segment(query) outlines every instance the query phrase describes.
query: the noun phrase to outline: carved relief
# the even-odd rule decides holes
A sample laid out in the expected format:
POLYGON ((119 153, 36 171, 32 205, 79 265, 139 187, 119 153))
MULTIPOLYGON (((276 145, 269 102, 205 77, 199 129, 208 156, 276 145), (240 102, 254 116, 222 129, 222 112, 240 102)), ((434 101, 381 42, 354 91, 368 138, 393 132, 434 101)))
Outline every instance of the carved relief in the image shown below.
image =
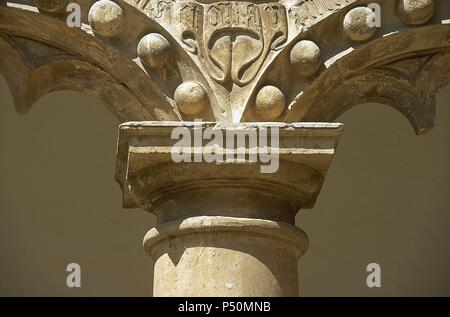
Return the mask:
POLYGON ((39 14, 16 9, 0 7, 0 73, 4 76, 11 88, 17 110, 22 113, 26 113, 37 100, 50 92, 69 89, 80 91, 101 100, 106 107, 121 121, 157 119, 156 107, 162 109, 172 121, 178 119, 172 108, 170 101, 158 90, 156 86, 136 64, 123 55, 83 32, 66 28, 61 22, 39 14))
MULTIPOLYGON (((61 46, 61 52, 72 54, 90 64, 98 66, 132 94, 147 111, 141 111, 138 117, 160 120, 187 120, 200 119, 219 122, 264 121, 334 120, 350 99, 330 101, 341 88, 350 85, 349 90, 356 85, 355 78, 363 78, 363 87, 374 87, 367 78, 403 87, 401 81, 384 81, 381 75, 393 72, 379 67, 404 60, 409 66, 415 56, 423 56, 429 49, 438 54, 447 50, 449 26, 442 23, 448 17, 449 0, 427 0, 427 7, 421 7, 409 1, 376 0, 383 9, 383 23, 381 28, 370 26, 373 9, 367 7, 367 0, 285 0, 265 2, 252 0, 241 1, 191 0, 102 0, 87 5, 89 13, 83 22, 88 23, 92 31, 90 35, 65 27, 62 21, 46 14, 30 14, 19 9, 1 8, 0 33, 34 39, 51 30, 51 36, 59 40, 49 41, 46 37, 42 42, 56 47, 61 46), (134 72, 134 67, 129 66, 138 57, 143 72, 134 72), (39 20, 38 26, 47 28, 45 32, 25 27, 39 20), (431 36, 422 36, 431 27, 436 29, 431 36), (374 63, 378 68, 377 76, 374 77, 374 63)), ((370 98, 368 89, 361 89, 359 101, 370 98)), ((416 85, 426 90, 435 90, 426 81, 416 85)), ((398 94, 406 99, 410 98, 406 90, 399 89, 398 94)), ((445 78, 438 69, 432 68, 438 78, 445 78)), ((39 46, 32 43, 29 53, 39 46)), ((48 58, 55 61, 48 48, 48 58)), ((123 120, 135 117, 134 113, 123 120)), ((62 60, 71 59, 62 55, 62 60)))
POLYGON ((169 2, 165 1, 138 1, 137 6, 154 18, 160 20, 162 24, 174 23, 171 28, 173 33, 187 51, 198 56, 202 65, 205 69, 205 73, 219 83, 224 84, 233 83, 243 87, 253 80, 264 62, 270 50, 280 49, 287 40, 288 32, 286 11, 283 5, 277 3, 261 4, 256 4, 249 2, 222 1, 209 4, 202 4, 192 1, 169 2))
POLYGON ((313 25, 315 21, 341 8, 354 0, 304 0, 284 5, 281 1, 261 4, 243 1, 213 1, 207 4, 194 1, 143 0, 127 0, 134 6, 156 20, 167 28, 182 43, 185 50, 198 56, 206 74, 215 81, 225 86, 232 84, 240 86, 248 85, 257 75, 268 56, 269 52, 281 49, 288 40, 289 34, 288 26, 291 19, 298 28, 292 31, 293 35, 301 31, 303 26, 313 25))

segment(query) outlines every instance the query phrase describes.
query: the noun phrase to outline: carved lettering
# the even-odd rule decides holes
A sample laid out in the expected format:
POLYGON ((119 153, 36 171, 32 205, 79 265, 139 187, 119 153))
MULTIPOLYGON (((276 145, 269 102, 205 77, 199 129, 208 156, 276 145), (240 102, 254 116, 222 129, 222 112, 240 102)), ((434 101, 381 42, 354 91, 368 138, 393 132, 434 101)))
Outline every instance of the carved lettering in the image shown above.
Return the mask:
POLYGON ((207 14, 206 13, 207 21, 206 27, 221 28, 245 28, 253 30, 260 27, 260 21, 257 6, 251 3, 233 2, 221 2, 206 6, 207 14))
POLYGON ((197 29, 198 17, 198 7, 196 4, 190 3, 185 3, 181 8, 179 11, 179 23, 183 25, 184 27, 190 29, 195 30, 197 29))
POLYGON ((301 27, 310 25, 314 24, 316 20, 326 16, 333 12, 339 10, 343 5, 356 1, 354 0, 300 0, 296 5, 292 6, 288 9, 289 17, 295 21, 295 24, 301 27))

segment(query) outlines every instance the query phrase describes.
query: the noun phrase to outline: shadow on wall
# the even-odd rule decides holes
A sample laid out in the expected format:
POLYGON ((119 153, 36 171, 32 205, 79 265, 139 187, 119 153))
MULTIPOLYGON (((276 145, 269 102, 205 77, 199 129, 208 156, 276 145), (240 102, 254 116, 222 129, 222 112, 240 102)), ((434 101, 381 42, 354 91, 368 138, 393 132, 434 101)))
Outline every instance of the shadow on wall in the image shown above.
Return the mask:
MULTIPOLYGON (((114 180, 116 142, 118 122, 96 101, 79 93, 60 92, 46 96, 25 116, 16 115, 6 82, 0 77, 0 278, 0 296, 146 296, 152 293, 152 260, 142 250, 142 237, 155 223, 155 217, 140 210, 125 211, 121 207, 121 190, 114 180), (81 288, 68 289, 66 285, 66 265, 73 262, 81 265, 81 288)), ((403 116, 390 108, 378 105, 363 105, 353 109, 340 118, 346 125, 338 151, 314 210, 303 210, 297 217, 297 225, 307 232, 310 238, 310 249, 300 261, 300 293, 307 296, 341 296, 352 295, 369 296, 450 295, 450 233, 447 229, 450 222, 450 104, 450 86, 440 93, 438 101, 438 125, 428 135, 417 137, 403 116), (380 263, 382 270, 382 288, 370 290, 366 285, 366 266, 373 262, 380 263)))
POLYGON ((437 127, 426 135, 416 136, 407 119, 393 108, 378 104, 364 104, 352 109, 338 119, 346 125, 343 135, 315 209, 300 211, 295 222, 310 236, 310 250, 299 262, 300 280, 300 294, 309 296, 450 296, 450 233, 448 229, 450 220, 450 86, 446 86, 440 93, 437 104, 437 127), (368 263, 378 263, 381 267, 382 288, 367 288, 366 279, 369 274, 366 270, 368 263))
POLYGON ((155 224, 154 217, 140 210, 122 210, 122 191, 114 179, 118 121, 95 100, 74 92, 59 92, 43 97, 25 117, 15 113, 11 96, 5 81, 1 78, 0 83, 0 278, 0 295, 39 296, 116 296, 151 295, 153 262, 143 251, 142 240, 146 232, 155 224), (69 289, 66 285, 66 265, 73 262, 81 265, 81 288, 69 289))

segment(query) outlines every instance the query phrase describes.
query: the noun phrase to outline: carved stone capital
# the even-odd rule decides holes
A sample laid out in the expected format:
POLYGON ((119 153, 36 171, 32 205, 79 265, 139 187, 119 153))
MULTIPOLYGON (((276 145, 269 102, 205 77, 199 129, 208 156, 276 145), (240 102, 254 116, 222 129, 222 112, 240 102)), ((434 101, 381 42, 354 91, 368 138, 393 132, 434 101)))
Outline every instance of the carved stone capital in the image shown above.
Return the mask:
MULTIPOLYGON (((243 123, 231 126, 217 123, 183 122, 131 122, 120 125, 116 179, 124 189, 124 207, 130 208, 139 207, 152 211, 157 210, 159 204, 170 196, 174 196, 176 200, 197 191, 207 192, 222 188, 260 192, 271 197, 276 197, 290 205, 295 212, 302 207, 312 207, 319 192, 335 150, 342 125, 333 123, 243 123), (254 148, 248 148, 248 139, 245 147, 236 148, 237 141, 231 149, 227 144, 229 135, 238 135, 263 137, 262 133, 266 133, 269 140, 273 137, 279 138, 279 148, 272 148, 278 162, 265 162, 249 160, 250 155, 257 159, 266 152, 266 148, 256 143, 254 148), (177 128, 185 129, 192 137, 191 146, 182 148, 189 158, 189 162, 173 162, 172 153, 179 140, 179 134, 172 138, 172 132, 177 128), (223 147, 216 147, 211 155, 220 159, 213 163, 207 163, 201 155, 210 154, 212 149, 207 147, 209 140, 203 139, 203 133, 209 128, 221 134, 223 147), (280 165, 275 173, 260 172, 271 163, 280 165), (194 138, 197 134, 202 137, 202 144, 195 144, 194 138), (272 129, 278 129, 276 137, 272 129), (241 154, 245 158, 239 160, 241 154)), ((203 204, 210 195, 201 198, 203 204)))
POLYGON ((335 152, 342 125, 333 123, 244 123, 232 126, 214 123, 186 122, 132 122, 120 125, 116 179, 121 184, 124 194, 124 206, 128 208, 141 207, 157 215, 158 226, 148 232, 144 240, 145 248, 156 261, 154 295, 220 295, 291 296, 297 294, 296 260, 307 250, 307 236, 295 226, 295 215, 299 209, 312 207, 318 195, 327 171, 335 152), (208 140, 197 143, 194 137, 205 134, 209 127, 223 138, 223 147, 214 147, 214 154, 218 161, 206 162, 202 154, 211 153, 208 140), (240 148, 236 143, 232 148, 227 142, 230 136, 252 135, 258 137, 265 136, 272 141, 265 146, 259 143, 252 147, 248 144, 240 148), (192 141, 191 145, 183 148, 188 162, 175 162, 172 153, 178 142, 179 133, 172 134, 178 127, 192 141), (258 160, 269 150, 277 156, 278 168, 274 173, 262 173, 261 168, 267 164, 258 160), (196 275, 203 275, 202 280, 196 275))

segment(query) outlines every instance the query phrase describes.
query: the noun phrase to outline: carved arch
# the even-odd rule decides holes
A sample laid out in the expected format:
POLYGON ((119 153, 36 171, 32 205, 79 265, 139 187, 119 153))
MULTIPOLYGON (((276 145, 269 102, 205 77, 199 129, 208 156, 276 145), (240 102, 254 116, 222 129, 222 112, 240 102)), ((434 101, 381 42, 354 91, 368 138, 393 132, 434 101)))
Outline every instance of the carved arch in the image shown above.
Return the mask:
POLYGON ((391 106, 405 115, 410 122, 417 134, 424 133, 435 126, 435 96, 439 89, 450 82, 450 25, 438 25, 419 28, 402 32, 379 39, 360 47, 335 62, 297 96, 290 106, 291 110, 283 120, 290 121, 334 121, 345 111, 358 104, 369 102, 380 102, 391 106))
MULTIPOLYGON (((85 61, 77 59, 73 56, 65 55, 63 59, 55 56, 48 61, 32 65, 28 62, 20 50, 12 47, 11 42, 16 41, 29 41, 21 38, 10 38, 6 40, 4 36, 0 41, 0 49, 8 58, 0 59, 0 71, 7 78, 16 108, 17 113, 26 114, 39 99, 52 92, 63 90, 72 90, 84 93, 102 101, 107 109, 121 121, 132 120, 142 120, 153 116, 128 88, 121 84, 112 76, 101 69, 85 61)), ((35 49, 40 44, 30 41, 35 49)))
POLYGON ((27 112, 38 99, 47 93, 63 89, 72 89, 84 92, 101 100, 110 111, 117 116, 120 121, 156 119, 154 109, 159 109, 169 118, 178 119, 174 110, 173 101, 162 93, 160 87, 155 83, 131 60, 118 51, 80 30, 70 29, 62 22, 43 15, 14 8, 0 7, 0 43, 2 54, 0 54, 0 70, 5 77, 12 91, 17 110, 22 113, 27 112))
MULTIPOLYGON (((31 41, 25 48, 13 44, 11 48, 21 51, 17 54, 25 59, 37 49, 41 51, 40 59, 50 62, 55 50, 59 51, 57 55, 67 55, 67 61, 77 59, 84 61, 84 68, 90 63, 92 72, 98 75, 91 78, 90 72, 86 70, 83 77, 69 73, 65 75, 66 83, 70 76, 74 76, 70 85, 64 87, 79 90, 100 99, 121 121, 142 120, 183 120, 182 116, 175 105, 172 86, 174 81, 179 83, 192 78, 202 83, 209 94, 211 105, 202 115, 205 120, 221 120, 222 113, 213 92, 201 72, 192 60, 175 39, 155 21, 127 4, 123 3, 123 7, 129 20, 134 21, 125 27, 123 38, 111 41, 107 39, 93 36, 77 28, 69 28, 63 19, 58 19, 50 15, 14 8, 0 6, 0 35, 10 43, 22 38, 31 41), (169 86, 160 76, 157 72, 144 71, 135 61, 137 43, 141 37, 150 32, 158 32, 164 35, 171 43, 177 70, 170 73, 177 73, 169 86), (102 79, 104 86, 99 82, 89 84, 87 79, 102 79), (105 83, 109 81, 110 87, 105 83), (117 99, 113 98, 117 93, 117 99)), ((21 62, 18 58, 11 57, 12 53, 6 54, 1 53, 0 58, 0 69, 5 75, 11 87, 21 85, 12 83, 19 80, 16 74, 8 75, 12 72, 6 70, 12 62, 21 62)), ((32 68, 27 61, 23 61, 28 67, 19 67, 24 71, 31 72, 32 68)), ((44 87, 41 94, 52 91, 59 87, 44 87)), ((20 101, 27 100, 26 95, 14 99, 20 101)), ((24 88, 13 93, 25 93, 24 88)), ((19 106, 19 110, 23 110, 23 106, 19 106)), ((82 3, 85 8, 87 3, 82 3)))

